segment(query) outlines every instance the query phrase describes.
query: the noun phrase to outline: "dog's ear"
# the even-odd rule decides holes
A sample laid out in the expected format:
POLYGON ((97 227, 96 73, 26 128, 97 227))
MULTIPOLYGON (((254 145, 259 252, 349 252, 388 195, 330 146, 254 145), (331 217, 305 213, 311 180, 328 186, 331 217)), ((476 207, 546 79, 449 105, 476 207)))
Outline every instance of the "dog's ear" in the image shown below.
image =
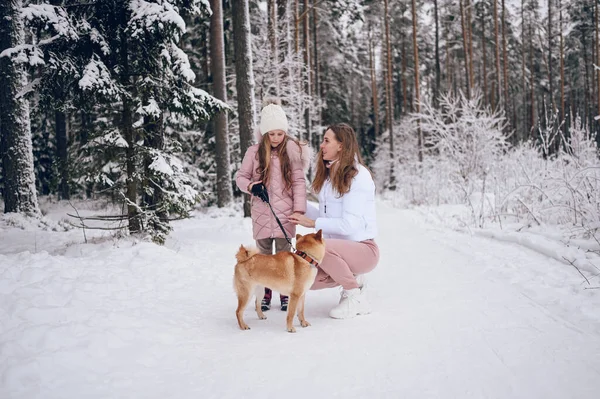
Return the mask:
POLYGON ((296 240, 297 240, 303 236, 299 234, 296 234, 296 240))
POLYGON ((320 241, 322 241, 322 229, 319 229, 315 236, 316 239, 320 241))
POLYGON ((240 247, 239 251, 242 251, 246 256, 248 255, 248 251, 247 250, 243 245, 244 244, 240 245, 240 247))

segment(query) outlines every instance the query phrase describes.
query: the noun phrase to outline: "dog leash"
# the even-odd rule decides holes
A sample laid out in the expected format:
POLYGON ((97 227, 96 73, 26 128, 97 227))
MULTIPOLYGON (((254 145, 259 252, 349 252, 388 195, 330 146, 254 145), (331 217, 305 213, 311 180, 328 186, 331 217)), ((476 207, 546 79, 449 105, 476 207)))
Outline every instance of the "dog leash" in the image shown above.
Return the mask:
MULTIPOLYGON (((295 254, 301 257, 305 260, 312 266, 316 268, 319 266, 319 263, 305 252, 297 250, 293 245, 284 228, 280 220, 275 213, 273 208, 268 199, 268 194, 263 196, 256 196, 268 205, 278 225, 283 233, 286 240, 295 254)), ((263 185, 263 189, 266 193, 266 189, 263 185)))
POLYGON ((290 245, 294 253, 295 254, 301 257, 309 263, 312 267, 319 268, 319 263, 313 258, 306 253, 302 251, 297 250, 292 244, 292 243, 279 219, 276 215, 270 203, 271 202, 267 202, 272 213, 275 218, 287 241, 290 245))
POLYGON ((266 202, 268 205, 274 217, 284 235, 285 238, 290 245, 292 249, 296 252, 296 248, 293 245, 290 238, 288 236, 281 222, 277 216, 276 215, 270 203, 271 202, 266 202))

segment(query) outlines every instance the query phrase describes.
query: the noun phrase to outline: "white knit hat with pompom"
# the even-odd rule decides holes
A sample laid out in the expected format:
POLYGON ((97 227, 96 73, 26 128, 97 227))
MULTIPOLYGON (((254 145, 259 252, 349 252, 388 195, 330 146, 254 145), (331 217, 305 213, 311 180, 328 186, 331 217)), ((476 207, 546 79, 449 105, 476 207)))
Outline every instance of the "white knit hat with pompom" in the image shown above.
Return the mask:
POLYGON ((278 100, 271 99, 264 102, 265 105, 261 111, 260 124, 259 129, 261 134, 263 135, 272 130, 281 130, 287 133, 288 131, 288 120, 286 115, 278 100))

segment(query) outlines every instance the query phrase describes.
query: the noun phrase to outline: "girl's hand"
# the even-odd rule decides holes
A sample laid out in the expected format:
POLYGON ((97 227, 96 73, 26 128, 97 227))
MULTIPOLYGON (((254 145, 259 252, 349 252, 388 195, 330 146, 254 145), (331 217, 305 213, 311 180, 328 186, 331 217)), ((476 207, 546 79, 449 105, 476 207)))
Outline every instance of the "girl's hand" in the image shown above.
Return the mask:
POLYGON ((293 213, 289 218, 290 221, 294 224, 298 225, 298 224, 304 227, 313 228, 315 227, 315 220, 310 219, 302 214, 298 213, 293 213))
POLYGON ((256 184, 262 183, 261 179, 260 181, 252 182, 248 185, 247 190, 249 192, 251 192, 252 187, 256 184))

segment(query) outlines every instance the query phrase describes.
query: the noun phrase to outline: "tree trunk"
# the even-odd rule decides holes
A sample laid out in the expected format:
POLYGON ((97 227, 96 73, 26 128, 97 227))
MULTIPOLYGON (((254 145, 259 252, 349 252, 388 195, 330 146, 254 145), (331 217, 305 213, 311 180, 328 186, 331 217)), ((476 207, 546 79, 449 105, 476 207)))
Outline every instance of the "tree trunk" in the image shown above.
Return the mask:
POLYGON ((377 89, 377 83, 375 66, 374 59, 374 51, 372 39, 372 33, 369 29, 369 57, 370 67, 371 81, 372 97, 372 101, 374 120, 374 132, 375 138, 379 137, 379 107, 377 89))
POLYGON ((446 22, 445 35, 444 33, 445 39, 445 50, 446 60, 445 64, 446 74, 446 85, 445 89, 448 91, 452 91, 453 83, 453 74, 452 61, 450 49, 450 30, 446 22))
POLYGON ((299 4, 300 0, 293 0, 293 6, 294 16, 295 28, 294 35, 295 41, 294 39, 295 47, 295 53, 298 54, 299 52, 299 43, 300 27, 299 8, 299 4))
MULTIPOLYGON (((252 65, 251 39, 249 9, 248 0, 232 0, 232 17, 234 41, 236 85, 238 104, 240 146, 241 153, 244 154, 252 144, 252 138, 254 127, 254 113, 255 109, 254 98, 254 81, 252 65)), ((250 197, 246 195, 244 201, 244 217, 250 217, 250 197)))
MULTIPOLYGON (((126 186, 126 192, 129 226, 130 233, 136 233, 142 231, 142 226, 138 211, 137 200, 137 189, 136 156, 135 146, 136 142, 132 125, 132 106, 127 96, 123 95, 122 98, 123 107, 121 113, 121 130, 124 138, 127 143, 126 154, 126 169, 127 173, 126 186)), ((128 71, 127 66, 123 71, 128 71)))
POLYGON ((461 26, 463 45, 464 57, 465 73, 466 91, 466 95, 469 100, 471 96, 471 80, 469 66, 470 61, 469 60, 468 36, 465 19, 465 12, 463 2, 463 0, 459 0, 460 16, 461 22, 461 26))
MULTIPOLYGON (((0 64, 0 151, 4 176, 4 188, 3 193, 5 213, 12 212, 22 213, 36 216, 40 215, 36 190, 29 110, 29 102, 21 94, 27 82, 26 74, 22 65, 12 62, 9 57, 1 57, 0 64)), ((20 13, 23 6, 22 0, 0 1, 0 52, 24 44, 24 28, 20 13)))
POLYGON ((404 113, 412 112, 412 104, 409 106, 406 105, 409 104, 408 86, 407 77, 407 64, 408 58, 406 52, 406 37, 403 33, 402 37, 401 52, 401 65, 402 87, 402 108, 404 113))
MULTIPOLYGON (((497 4, 498 0, 493 0, 494 4, 494 21, 495 53, 495 70, 496 74, 495 91, 495 98, 499 107, 502 102, 501 95, 500 96, 501 89, 500 66, 500 45, 499 38, 498 15, 498 9, 497 4)), ((492 103, 494 107, 494 100, 492 103)))
POLYGON ((201 68, 203 75, 204 79, 208 80, 210 73, 210 63, 209 50, 210 46, 209 41, 209 35, 206 29, 201 29, 201 42, 202 44, 200 50, 200 56, 202 61, 201 64, 201 68))
MULTIPOLYGON (((600 12, 598 9, 598 2, 594 0, 594 7, 596 20, 594 25, 596 33, 596 45, 593 47, 596 51, 596 66, 600 66, 600 16, 600 12)), ((600 68, 596 68, 596 101, 598 106, 597 115, 600 115, 600 68)))
POLYGON ((59 190, 59 198, 67 200, 70 199, 69 180, 68 150, 67 127, 67 120, 66 115, 63 111, 55 110, 55 121, 56 139, 58 163, 58 168, 60 177, 59 190))
POLYGON ((507 40, 506 25, 506 13, 505 0, 502 0, 502 34, 503 68, 503 83, 504 95, 503 93, 505 111, 507 119, 510 120, 512 114, 511 111, 510 102, 508 92, 508 57, 506 45, 507 40))
POLYGON ((565 114, 565 81, 564 58, 564 50, 563 35, 562 31, 563 27, 562 12, 562 5, 560 0, 559 0, 558 4, 559 8, 559 40, 560 63, 560 76, 561 74, 560 83, 560 119, 564 124, 563 131, 567 132, 568 128, 565 122, 566 115, 565 114))
POLYGON ((306 95, 306 99, 304 111, 306 141, 312 146, 312 142, 311 109, 310 99, 312 95, 311 91, 312 85, 311 72, 310 39, 310 30, 309 9, 310 5, 309 0, 304 0, 303 5, 303 44, 304 66, 305 73, 304 76, 304 91, 306 95))
MULTIPOLYGON (((213 89, 215 97, 223 102, 227 102, 226 80, 225 73, 226 70, 224 48, 223 18, 222 5, 221 0, 211 0, 211 8, 213 12, 210 21, 211 66, 213 78, 213 89)), ((222 207, 226 206, 232 201, 232 189, 230 169, 230 163, 228 139, 228 122, 227 111, 225 110, 218 113, 215 117, 216 170, 217 178, 217 206, 222 207)))
POLYGON ((484 104, 488 104, 488 92, 487 69, 487 58, 485 28, 485 3, 481 1, 481 20, 482 38, 483 72, 483 96, 484 104))
POLYGON ((472 7, 470 3, 470 0, 466 0, 466 18, 468 38, 469 71, 470 81, 470 86, 472 89, 475 87, 474 82, 474 76, 473 55, 473 50, 472 27, 472 16, 471 11, 472 7))
POLYGON ((278 41, 278 23, 277 19, 278 15, 277 10, 276 0, 267 0, 268 22, 268 37, 270 45, 271 66, 275 79, 274 94, 278 97, 280 96, 279 71, 278 41))
MULTIPOLYGON (((312 80, 314 84, 312 92, 315 97, 319 96, 321 91, 319 86, 320 84, 320 74, 319 59, 318 48, 319 50, 318 41, 318 14, 316 4, 314 4, 315 0, 313 0, 313 10, 312 11, 313 17, 312 21, 313 41, 313 80, 312 80)), ((322 123, 322 116, 319 108, 317 109, 318 115, 318 124, 321 125, 322 123)))
POLYGON ((522 88, 523 92, 522 99, 523 102, 522 107, 522 116, 523 126, 522 133, 517 133, 519 139, 522 141, 524 137, 524 133, 526 129, 527 121, 527 107, 525 106, 527 101, 526 82, 526 58, 525 35, 526 20, 525 17, 525 0, 521 0, 521 45, 522 45, 521 49, 522 55, 521 59, 522 67, 522 88))
POLYGON ((592 110, 590 104, 591 104, 590 95, 591 88, 590 81, 589 61, 587 56, 588 46, 586 29, 580 25, 578 29, 579 29, 582 46, 582 50, 584 65, 585 88, 584 95, 584 106, 586 118, 585 119, 589 127, 593 126, 593 119, 591 118, 592 110))
POLYGON ((548 78, 550 102, 553 112, 555 108, 553 92, 553 83, 552 50, 552 0, 548 0, 547 5, 548 3, 548 65, 548 78))
POLYGON ((440 91, 441 81, 441 76, 439 38, 439 29, 438 0, 434 0, 434 9, 435 31, 435 82, 433 100, 436 107, 438 103, 440 91))
POLYGON ((535 102, 535 89, 534 82, 535 84, 534 69, 534 59, 533 36, 533 3, 530 11, 529 28, 529 47, 530 55, 529 53, 530 71, 530 127, 528 133, 528 138, 530 138, 534 128, 535 124, 536 107, 535 102))
POLYGON ((388 189, 392 191, 395 190, 395 179, 394 164, 395 160, 394 149, 393 120, 393 96, 392 91, 393 87, 392 82, 392 57, 390 33, 389 14, 389 7, 388 0, 384 0, 384 14, 385 36, 386 58, 386 112, 387 126, 389 134, 390 171, 390 177, 388 189))
MULTIPOLYGON (((142 199, 145 210, 154 211, 162 224, 168 225, 168 213, 164 201, 164 193, 162 189, 163 183, 149 167, 154 160, 151 156, 146 156, 144 160, 144 164, 146 180, 145 183, 150 190, 143 190, 142 199)), ((145 146, 160 151, 164 150, 165 145, 164 128, 164 118, 162 113, 158 118, 144 117, 145 135, 145 146)), ((154 224, 152 227, 154 231, 162 231, 166 233, 165 229, 156 223, 150 222, 154 224)))
MULTIPOLYGON (((140 219, 139 210, 137 203, 137 187, 138 179, 136 167, 137 162, 136 149, 136 140, 133 127, 132 114, 132 104, 128 95, 122 94, 121 127, 121 133, 127 143, 126 154, 126 169, 127 173, 126 184, 126 196, 128 215, 128 224, 129 232, 133 234, 142 231, 143 227, 140 219)), ((127 24, 126 13, 122 9, 121 16, 121 25, 122 27, 120 35, 120 65, 123 71, 121 75, 121 83, 125 88, 132 89, 132 85, 130 79, 131 74, 129 66, 129 46, 128 37, 124 28, 127 24)))
MULTIPOLYGON (((415 68, 415 102, 416 112, 420 114, 420 92, 419 79, 420 81, 419 72, 419 53, 417 43, 417 21, 416 4, 416 0, 412 0, 412 19, 413 41, 414 58, 415 68)), ((423 138, 422 131, 420 125, 420 120, 417 120, 418 130, 418 158, 419 162, 423 162, 423 138)))

